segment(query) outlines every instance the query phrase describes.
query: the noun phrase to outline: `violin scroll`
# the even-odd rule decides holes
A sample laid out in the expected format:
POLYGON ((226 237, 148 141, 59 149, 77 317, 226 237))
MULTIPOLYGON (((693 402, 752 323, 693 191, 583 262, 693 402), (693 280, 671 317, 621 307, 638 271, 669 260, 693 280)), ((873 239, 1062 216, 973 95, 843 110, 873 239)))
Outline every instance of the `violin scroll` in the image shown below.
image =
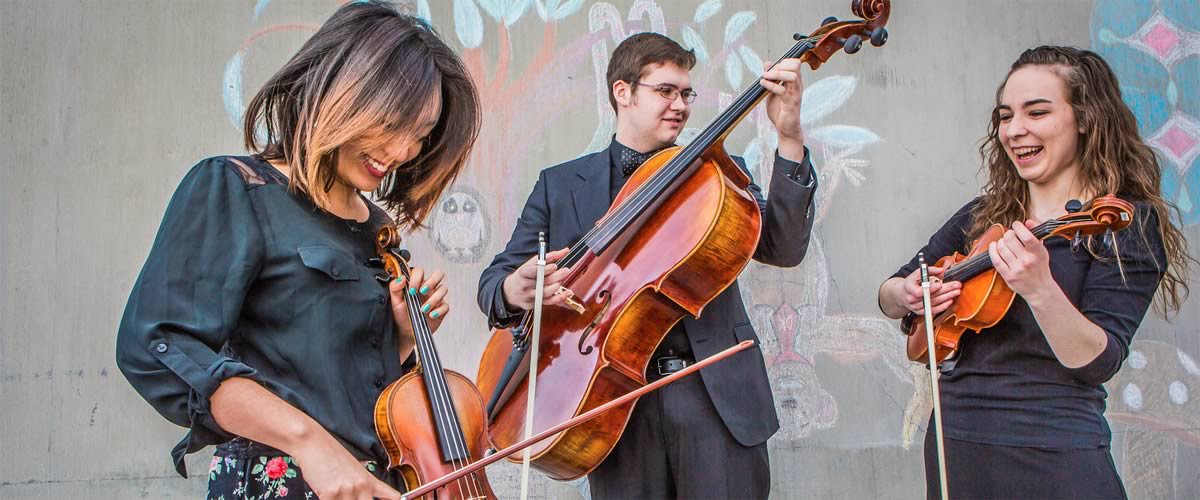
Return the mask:
POLYGON ((386 225, 378 231, 376 238, 376 251, 383 263, 385 271, 394 279, 401 276, 407 276, 409 254, 407 250, 398 249, 401 239, 399 232, 394 225, 386 225))
POLYGON ((1047 236, 1060 236, 1070 240, 1086 236, 1105 234, 1122 230, 1133 222, 1134 207, 1131 203, 1110 194, 1093 199, 1088 205, 1079 211, 1067 214, 1056 220, 1064 223, 1052 231, 1047 236))

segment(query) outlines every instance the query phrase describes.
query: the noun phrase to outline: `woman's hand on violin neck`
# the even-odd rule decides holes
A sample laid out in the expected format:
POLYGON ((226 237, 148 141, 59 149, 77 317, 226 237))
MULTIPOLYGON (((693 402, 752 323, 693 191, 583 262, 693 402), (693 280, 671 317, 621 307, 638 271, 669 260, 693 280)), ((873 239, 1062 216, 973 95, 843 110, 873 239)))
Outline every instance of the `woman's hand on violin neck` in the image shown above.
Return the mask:
POLYGON ((1001 239, 990 244, 988 252, 994 267, 1009 287, 1032 305, 1046 293, 1058 290, 1057 285, 1050 271, 1048 253, 1042 241, 1029 230, 1037 224, 1031 220, 1023 222, 1014 222, 1001 239))
POLYGON ((804 86, 801 70, 802 62, 798 59, 784 59, 771 68, 771 61, 764 61, 764 72, 759 83, 769 92, 766 99, 767 115, 779 133, 779 153, 783 158, 796 162, 803 161, 804 136, 800 116, 801 104, 804 86))
MULTIPOLYGON (((537 256, 534 255, 509 275, 502 283, 503 298, 508 305, 525 310, 531 310, 534 304, 537 270, 537 256)), ((562 283, 571 272, 569 267, 558 267, 557 262, 567 256, 570 249, 567 247, 547 254, 543 287, 543 306, 552 306, 561 304, 574 295, 571 291, 563 287, 562 283)))
POLYGON ((292 455, 297 465, 303 472, 303 479, 320 500, 369 500, 375 498, 391 500, 400 500, 401 494, 369 473, 360 462, 327 432, 322 429, 292 455))
POLYGON ((449 305, 445 300, 448 290, 444 283, 445 274, 440 271, 434 272, 427 277, 421 268, 411 268, 410 279, 399 278, 390 283, 391 305, 394 319, 403 341, 414 339, 413 325, 409 315, 408 298, 418 305, 419 313, 424 315, 431 332, 437 331, 448 313, 449 305))

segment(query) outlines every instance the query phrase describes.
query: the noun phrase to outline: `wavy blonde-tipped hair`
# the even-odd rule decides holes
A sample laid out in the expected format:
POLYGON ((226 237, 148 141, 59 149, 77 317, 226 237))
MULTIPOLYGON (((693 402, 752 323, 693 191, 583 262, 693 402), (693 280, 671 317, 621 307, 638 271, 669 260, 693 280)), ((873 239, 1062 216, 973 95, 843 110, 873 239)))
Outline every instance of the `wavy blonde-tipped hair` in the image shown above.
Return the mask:
POLYGON ((338 9, 301 48, 262 88, 249 103, 244 120, 245 146, 265 159, 287 162, 291 173, 289 186, 308 195, 319 208, 329 210, 329 191, 335 182, 338 148, 383 126, 390 135, 416 134, 417 120, 436 93, 440 93, 443 108, 421 154, 387 175, 375 195, 404 229, 419 228, 443 192, 464 168, 481 125, 478 94, 463 63, 425 21, 403 14, 383 1, 350 3, 338 9))
POLYGON ((1187 242, 1183 234, 1172 222, 1172 216, 1179 218, 1179 211, 1161 192, 1162 169, 1154 152, 1140 137, 1135 117, 1123 101, 1116 76, 1106 62, 1095 52, 1071 47, 1043 46, 1027 50, 1013 63, 1008 74, 996 92, 996 106, 979 150, 988 176, 981 199, 972 212, 972 223, 967 232, 968 242, 978 238, 992 224, 1006 224, 1027 218, 1030 194, 1027 183, 1018 174, 1000 141, 999 132, 1000 117, 998 109, 1009 76, 1025 66, 1049 66, 1066 84, 1069 102, 1082 133, 1079 142, 1080 169, 1078 182, 1085 192, 1104 194, 1113 193, 1135 200, 1144 200, 1156 212, 1168 262, 1166 272, 1158 290, 1155 302, 1156 310, 1165 318, 1177 313, 1188 294, 1189 263, 1196 261, 1187 252, 1187 242))

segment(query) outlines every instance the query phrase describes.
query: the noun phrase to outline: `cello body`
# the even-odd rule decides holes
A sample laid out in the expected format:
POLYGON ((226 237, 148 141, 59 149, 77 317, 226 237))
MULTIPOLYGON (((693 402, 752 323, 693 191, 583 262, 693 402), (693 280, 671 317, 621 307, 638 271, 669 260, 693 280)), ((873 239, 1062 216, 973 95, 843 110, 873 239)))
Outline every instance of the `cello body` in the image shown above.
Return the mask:
MULTIPOLYGON (((716 143, 691 165, 692 172, 675 180, 675 188, 633 219, 628 229, 615 238, 604 252, 585 254, 565 282, 585 309, 582 314, 564 306, 544 309, 537 367, 539 380, 547 381, 537 386, 534 430, 546 429, 646 384, 645 371, 654 351, 672 327, 686 315, 700 316, 705 305, 732 284, 751 258, 758 243, 761 224, 760 206, 748 190, 750 179, 716 143)), ((553 479, 568 480, 587 474, 602 462, 619 440, 634 404, 630 402, 592 421, 563 432, 532 447, 532 464, 553 479)), ((493 445, 502 449, 523 438, 527 389, 522 383, 489 426, 493 445)), ((494 390, 512 345, 508 331, 495 332, 481 362, 477 383, 484 394, 494 390)), ((676 146, 654 155, 631 176, 602 222, 618 215, 615 210, 681 150, 676 146)))
MULTIPOLYGON (((519 442, 524 434, 527 402, 531 396, 536 406, 531 433, 549 429, 646 384, 645 371, 654 351, 676 323, 686 315, 699 317, 710 302, 733 284, 756 250, 763 221, 757 200, 748 190, 751 180, 724 150, 725 137, 769 92, 756 80, 686 146, 666 149, 647 160, 631 176, 607 212, 558 264, 572 270, 562 283, 573 294, 563 305, 542 310, 538 359, 529 359, 528 313, 514 329, 496 331, 484 351, 476 381, 481 392, 493 395, 488 403, 490 438, 497 449, 519 442), (538 384, 533 395, 522 381, 529 369, 536 369, 538 384)), ((555 480, 569 480, 582 476, 599 466, 619 440, 636 401, 628 402, 585 424, 558 433, 532 446, 531 465, 555 480)), ((795 34, 796 44, 779 59, 797 58, 815 70, 837 52, 857 53, 866 38, 874 46, 884 45, 890 5, 888 0, 852 0, 852 11, 865 19, 849 21, 827 18, 820 28, 807 36, 795 34)))

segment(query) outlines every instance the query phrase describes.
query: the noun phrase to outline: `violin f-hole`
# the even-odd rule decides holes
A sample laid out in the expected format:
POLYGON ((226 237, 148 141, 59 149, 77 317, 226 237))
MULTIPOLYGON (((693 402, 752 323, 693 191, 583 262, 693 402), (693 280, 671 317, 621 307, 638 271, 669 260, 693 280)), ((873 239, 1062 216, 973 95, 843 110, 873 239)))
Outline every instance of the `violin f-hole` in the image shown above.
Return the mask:
POLYGON ((598 295, 603 304, 600 310, 581 334, 579 340, 577 348, 581 355, 588 355, 595 349, 591 346, 584 347, 584 343, 594 329, 605 315, 611 302, 611 296, 610 292, 606 290, 601 290, 598 295))

